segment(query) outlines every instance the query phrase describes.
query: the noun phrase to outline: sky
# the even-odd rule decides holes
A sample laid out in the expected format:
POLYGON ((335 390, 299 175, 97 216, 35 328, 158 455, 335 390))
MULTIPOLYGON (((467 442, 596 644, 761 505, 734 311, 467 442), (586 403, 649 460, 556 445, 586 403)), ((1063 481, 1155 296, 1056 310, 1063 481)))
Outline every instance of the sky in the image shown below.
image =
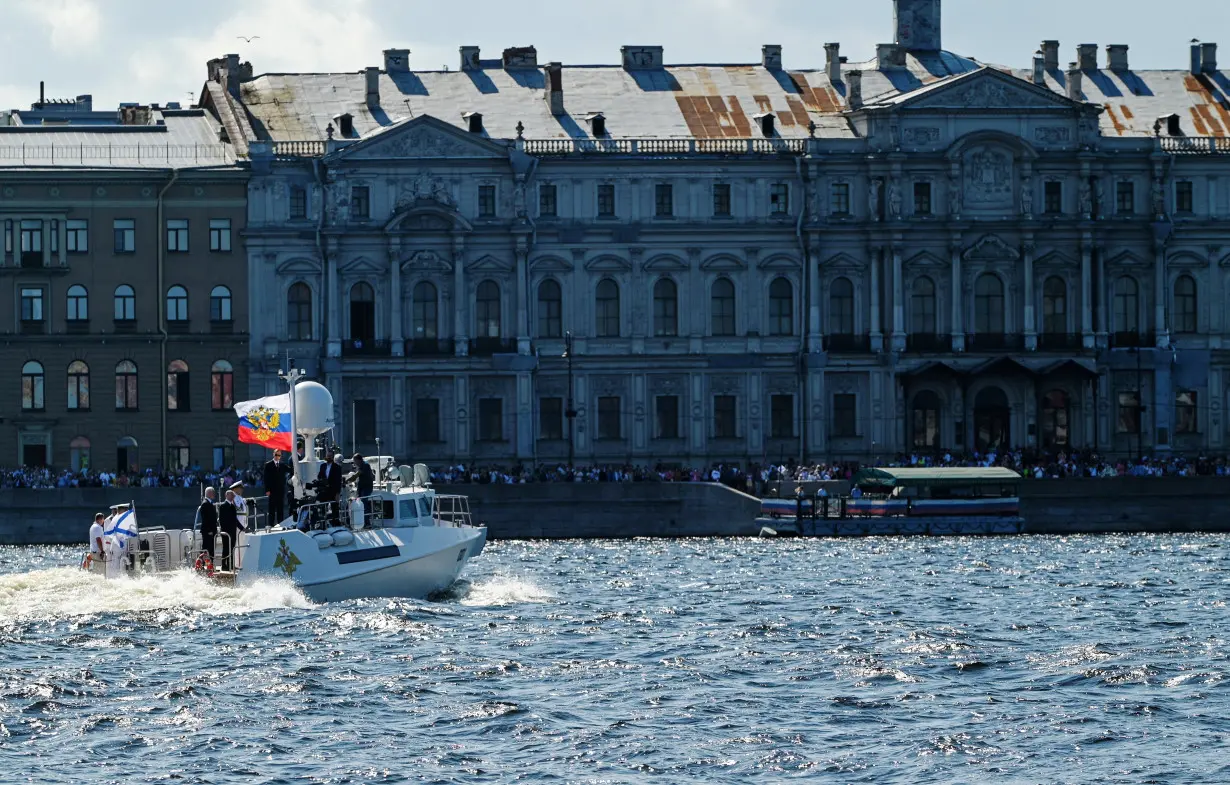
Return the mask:
MULTIPOLYGON (((221 0, 0 0, 0 109, 25 108, 38 99, 39 81, 45 80, 48 99, 93 94, 95 108, 113 108, 121 102, 189 102, 199 95, 209 58, 238 52, 257 72, 354 71, 383 63, 383 48, 410 48, 412 69, 458 68, 460 45, 479 45, 488 59, 510 46, 537 46, 540 61, 591 64, 619 62, 620 45, 663 45, 667 63, 757 63, 762 43, 782 44, 785 68, 823 68, 825 42, 837 41, 851 61, 873 59, 876 44, 893 40, 892 0, 560 0, 439 2, 434 0, 221 0)), ((1027 68, 1042 39, 1059 39, 1063 64, 1074 60, 1077 43, 1099 43, 1102 61, 1106 44, 1130 44, 1133 68, 1188 68, 1190 41, 1211 30, 1227 33, 1219 60, 1230 70, 1230 1, 1204 0, 1182 3, 1182 13, 1164 14, 1165 5, 1139 0, 943 0, 944 48, 988 62, 1027 68)))

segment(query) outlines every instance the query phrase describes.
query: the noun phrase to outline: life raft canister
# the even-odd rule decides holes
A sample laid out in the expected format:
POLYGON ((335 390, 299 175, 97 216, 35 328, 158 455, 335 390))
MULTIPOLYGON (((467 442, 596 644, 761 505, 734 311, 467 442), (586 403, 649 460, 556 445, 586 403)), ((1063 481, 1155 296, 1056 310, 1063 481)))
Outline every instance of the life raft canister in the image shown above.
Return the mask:
POLYGON ((198 555, 194 565, 195 572, 202 573, 211 578, 214 576, 214 566, 207 553, 203 552, 198 555))

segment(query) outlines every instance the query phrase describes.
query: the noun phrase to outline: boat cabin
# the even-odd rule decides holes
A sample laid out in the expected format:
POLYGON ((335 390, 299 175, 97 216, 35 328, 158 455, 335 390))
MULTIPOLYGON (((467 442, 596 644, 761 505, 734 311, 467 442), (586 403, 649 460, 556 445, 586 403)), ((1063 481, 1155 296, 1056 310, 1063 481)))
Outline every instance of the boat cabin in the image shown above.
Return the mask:
POLYGON ((1018 498, 1021 475, 1010 469, 999 467, 945 467, 941 468, 871 468, 860 470, 851 481, 852 486, 859 488, 865 496, 898 499, 921 500, 933 499, 940 500, 1004 498, 1018 498))

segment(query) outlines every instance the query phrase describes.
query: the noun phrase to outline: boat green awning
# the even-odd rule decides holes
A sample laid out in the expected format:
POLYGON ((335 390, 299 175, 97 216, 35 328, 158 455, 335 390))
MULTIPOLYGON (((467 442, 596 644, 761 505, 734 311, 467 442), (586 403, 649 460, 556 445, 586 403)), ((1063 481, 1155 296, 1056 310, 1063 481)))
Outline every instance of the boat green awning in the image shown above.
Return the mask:
POLYGON ((1001 467, 956 467, 952 468, 870 468, 861 470, 853 477, 852 484, 859 487, 889 489, 899 487, 955 487, 996 486, 1019 483, 1022 476, 1013 470, 1001 467))

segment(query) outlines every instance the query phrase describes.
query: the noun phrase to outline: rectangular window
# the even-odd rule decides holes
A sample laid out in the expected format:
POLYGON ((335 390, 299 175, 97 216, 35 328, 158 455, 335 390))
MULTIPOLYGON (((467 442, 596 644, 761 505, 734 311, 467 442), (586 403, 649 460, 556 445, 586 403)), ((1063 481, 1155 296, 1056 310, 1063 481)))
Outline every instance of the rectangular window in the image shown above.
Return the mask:
POLYGON ((1046 214, 1057 215, 1063 213, 1063 186, 1062 182, 1056 181, 1047 181, 1044 185, 1044 210, 1046 214))
POLYGON ((21 267, 43 267, 43 222, 39 220, 21 220, 20 225, 20 235, 21 267))
POLYGON ((168 219, 166 223, 167 233, 167 241, 166 250, 171 253, 187 253, 189 249, 189 221, 185 219, 168 219))
POLYGON ((540 440, 564 440, 564 414, 563 399, 558 397, 546 397, 540 399, 539 413, 540 425, 540 440))
POLYGON ((303 220, 307 218, 307 193, 305 188, 300 186, 292 186, 290 190, 289 203, 289 216, 291 220, 303 220))
POLYGON ((680 439, 679 416, 679 397, 674 395, 662 395, 655 398, 655 439, 680 439))
POLYGON ((854 438, 858 436, 857 419, 857 399, 855 394, 834 394, 833 399, 831 433, 832 438, 854 438))
POLYGON ((729 217, 732 215, 731 192, 731 185, 726 183, 717 183, 713 185, 713 213, 714 217, 729 217))
POLYGON ((370 191, 368 186, 355 186, 351 188, 351 194, 350 215, 352 220, 368 220, 371 214, 370 201, 370 191))
POLYGON ((503 398, 485 398, 479 400, 479 424, 478 440, 485 442, 504 442, 503 409, 503 398))
POLYGON ((932 214, 932 184, 929 182, 915 182, 913 187, 914 195, 914 214, 920 216, 928 216, 932 214))
POLYGON ((20 294, 21 321, 32 323, 39 323, 44 321, 44 291, 40 288, 22 288, 20 294))
POLYGON ((611 218, 616 216, 615 195, 616 193, 614 184, 599 184, 597 187, 597 215, 601 218, 611 218))
POLYGON ((1197 406, 1197 393, 1193 391, 1180 391, 1176 394, 1175 413, 1175 424, 1174 431, 1178 434, 1193 434, 1198 433, 1197 406))
POLYGON ((113 223, 113 249, 116 254, 135 252, 135 221, 131 219, 115 219, 113 223))
POLYGON ((357 445, 374 444, 377 434, 377 401, 369 399, 353 401, 353 437, 357 445))
POLYGON ((4 221, 3 253, 0 257, 0 264, 8 263, 8 257, 13 253, 13 221, 10 219, 4 221))
POLYGON ((735 396, 729 395, 718 395, 713 397, 713 438, 718 439, 737 439, 736 420, 736 410, 737 400, 735 396))
POLYGON ((770 186, 770 214, 778 216, 789 214, 789 185, 782 183, 775 183, 770 186))
POLYGON ((215 364, 211 372, 211 408, 215 411, 228 411, 234 407, 234 376, 232 366, 228 365, 215 364))
POLYGON ((1136 434, 1141 432, 1141 412, 1140 397, 1138 392, 1121 392, 1118 396, 1117 433, 1124 434, 1136 434))
POLYGON ((167 376, 167 410, 172 411, 191 411, 189 372, 185 370, 187 366, 181 362, 173 362, 167 376))
POLYGON ((662 218, 674 217, 673 190, 673 185, 665 183, 660 183, 655 185, 655 217, 662 218))
POLYGON ((478 191, 478 216, 481 218, 493 218, 496 214, 496 185, 480 185, 478 191))
POLYGON ((621 398, 617 396, 598 397, 598 440, 618 440, 622 438, 621 398))
POLYGON ((770 438, 777 439, 789 439, 794 437, 794 395, 771 395, 770 404, 770 438))
POLYGON ((539 213, 540 217, 556 217, 558 208, 557 201, 557 186, 550 184, 543 184, 539 186, 539 213))
POLYGON ((229 219, 211 219, 209 223, 210 237, 210 251, 223 253, 232 251, 231 240, 231 223, 229 219))
POLYGON ((1135 211, 1135 190, 1134 183, 1130 181, 1121 181, 1116 183, 1116 212, 1120 215, 1132 215, 1135 211))
POLYGON ((830 213, 835 216, 848 216, 850 213, 850 185, 847 183, 833 183, 831 187, 830 202, 830 213))
POLYGON ((415 400, 415 442, 422 444, 436 444, 441 442, 440 433, 440 400, 436 398, 421 398, 415 400))
POLYGON ((66 251, 69 253, 88 253, 88 221, 83 219, 71 219, 66 221, 66 251))
POLYGON ((1178 181, 1175 185, 1175 211, 1178 213, 1192 213, 1194 210, 1194 190, 1192 181, 1178 181))

